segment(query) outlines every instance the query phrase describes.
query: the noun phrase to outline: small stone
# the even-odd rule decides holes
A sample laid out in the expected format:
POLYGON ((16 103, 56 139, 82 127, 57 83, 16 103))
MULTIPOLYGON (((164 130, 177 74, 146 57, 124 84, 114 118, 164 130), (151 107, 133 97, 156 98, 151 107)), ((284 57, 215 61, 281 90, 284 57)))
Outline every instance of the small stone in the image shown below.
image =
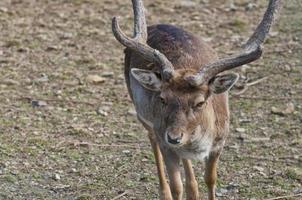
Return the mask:
POLYGON ((282 111, 278 108, 274 106, 271 107, 271 112, 272 114, 283 115, 282 111))
POLYGON ((205 42, 209 42, 213 41, 213 37, 203 37, 203 39, 205 42))
POLYGON ((48 46, 46 49, 46 51, 55 51, 60 50, 60 47, 56 46, 48 46))
POLYGON ((32 99, 31 104, 33 108, 38 107, 42 107, 47 106, 47 102, 46 101, 38 100, 33 100, 32 99))
POLYGON ((21 84, 17 81, 12 79, 6 79, 0 82, 0 83, 6 85, 19 85, 21 84))
POLYGON ((270 138, 268 137, 258 137, 254 138, 250 138, 250 141, 253 142, 263 142, 270 141, 270 138))
POLYGON ((275 37, 280 33, 276 31, 272 31, 268 33, 270 34, 269 35, 272 37, 275 37))
POLYGON ((17 51, 20 53, 24 53, 29 52, 29 48, 20 47, 17 51))
POLYGON ((229 191, 227 189, 221 188, 219 189, 217 189, 216 194, 216 196, 220 197, 225 196, 225 194, 229 191))
POLYGON ((249 70, 252 68, 248 65, 243 65, 240 69, 242 73, 246 74, 248 71, 249 70))
POLYGON ((273 106, 272 108, 271 106, 271 113, 274 114, 283 116, 294 113, 295 112, 295 108, 293 103, 291 102, 289 103, 288 103, 285 109, 278 108, 273 106))
POLYGON ((209 2, 209 0, 201 0, 201 3, 204 4, 208 4, 209 2))
POLYGON ((252 2, 248 3, 245 7, 245 10, 248 11, 252 10, 258 6, 254 3, 250 3, 252 2))
POLYGON ((112 72, 104 72, 100 75, 103 77, 113 77, 114 75, 114 73, 112 72))
POLYGON ((8 13, 8 8, 4 7, 0 7, 0 12, 6 13, 7 11, 8 13))
POLYGON ((59 38, 63 40, 70 39, 74 36, 72 35, 74 34, 66 32, 65 34, 65 32, 61 34, 63 35, 59 36, 61 37, 59 38))
POLYGON ((246 129, 244 128, 236 128, 235 131, 241 133, 247 132, 246 131, 246 129))
POLYGON ((290 114, 294 112, 295 110, 294 104, 291 102, 289 103, 288 103, 286 108, 283 113, 286 114, 290 114))
POLYGON ((240 135, 236 138, 240 139, 240 140, 245 142, 250 141, 250 136, 244 133, 240 133, 240 135))
POLYGON ((111 107, 109 106, 103 106, 100 108, 104 111, 109 112, 111 109, 111 107))
POLYGON ((137 116, 135 115, 137 114, 135 109, 133 108, 131 108, 128 110, 128 114, 133 116, 137 116))
POLYGON ((125 154, 130 154, 130 150, 123 150, 122 152, 125 154))
POLYGON ((96 111, 97 114, 99 115, 106 116, 104 117, 108 116, 108 112, 105 111, 107 110, 105 110, 101 107, 99 107, 96 111))
POLYGON ((235 11, 239 8, 233 3, 230 3, 232 4, 228 4, 230 5, 225 9, 227 12, 231 11, 235 11))
POLYGON ((239 187, 241 185, 239 184, 234 182, 230 182, 227 187, 226 189, 229 190, 234 190, 234 189, 239 187))
POLYGON ((259 166, 253 166, 253 169, 258 170, 256 171, 263 172, 264 170, 265 169, 259 166))
POLYGON ((293 190, 293 193, 296 194, 302 193, 302 188, 297 188, 293 190))
POLYGON ((180 2, 180 6, 185 7, 189 7, 187 8, 194 7, 196 6, 196 2, 191 1, 187 0, 183 0, 180 2))
POLYGON ((56 173, 55 175, 54 173, 53 179, 57 181, 61 179, 60 175, 56 173))
POLYGON ((247 123, 251 122, 251 119, 245 118, 239 118, 239 122, 242 123, 247 123))
POLYGON ((86 81, 93 84, 98 84, 106 82, 105 81, 105 79, 97 75, 88 75, 86 79, 86 81))
POLYGON ((49 80, 48 76, 46 74, 42 73, 40 78, 33 79, 35 80, 33 82, 37 83, 48 82, 49 80))
POLYGON ((27 162, 23 162, 23 165, 27 167, 29 167, 31 165, 27 162))

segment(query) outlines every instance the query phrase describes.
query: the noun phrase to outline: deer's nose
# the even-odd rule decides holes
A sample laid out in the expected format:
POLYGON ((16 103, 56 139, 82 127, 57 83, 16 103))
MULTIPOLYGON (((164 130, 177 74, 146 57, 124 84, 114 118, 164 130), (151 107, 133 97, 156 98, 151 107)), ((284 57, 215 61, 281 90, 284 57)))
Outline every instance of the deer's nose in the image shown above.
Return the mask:
POLYGON ((175 144, 179 144, 180 143, 183 136, 183 133, 177 134, 178 135, 167 133, 167 139, 169 143, 175 145, 175 144))

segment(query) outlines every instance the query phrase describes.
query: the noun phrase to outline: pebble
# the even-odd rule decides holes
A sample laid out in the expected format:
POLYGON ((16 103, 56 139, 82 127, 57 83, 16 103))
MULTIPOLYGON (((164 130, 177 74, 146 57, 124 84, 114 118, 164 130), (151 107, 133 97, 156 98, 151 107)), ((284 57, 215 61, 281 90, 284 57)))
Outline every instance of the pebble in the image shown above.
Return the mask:
POLYGON ((248 11, 252 10, 258 6, 254 3, 249 3, 245 6, 245 10, 248 11))
POLYGON ((104 72, 100 75, 103 77, 113 77, 114 75, 114 73, 112 72, 104 72))
POLYGON ((247 132, 246 131, 246 129, 244 128, 236 128, 235 131, 241 133, 247 132))
POLYGON ((271 113, 274 114, 283 116, 294 113, 295 111, 295 107, 293 103, 291 102, 289 103, 288 103, 285 109, 274 107, 276 106, 271 107, 271 113))
POLYGON ((37 83, 48 82, 49 80, 48 76, 46 74, 42 73, 40 78, 33 79, 35 80, 33 82, 37 83))
POLYGON ((60 180, 61 179, 60 175, 56 173, 56 175, 55 173, 53 178, 55 179, 53 180, 60 180))
POLYGON ((126 154, 130 154, 130 150, 123 150, 122 152, 126 154))
POLYGON ((38 107, 42 107, 47 106, 47 102, 46 101, 38 100, 33 100, 32 99, 31 104, 33 108, 38 107))
POLYGON ((228 193, 228 190, 223 188, 219 188, 221 189, 217 189, 216 194, 216 196, 220 197, 225 196, 226 193, 228 193))
POLYGON ((17 81, 12 79, 6 79, 1 82, 2 83, 6 85, 19 85, 21 84, 17 81))
POLYGON ((137 114, 135 109, 133 108, 131 108, 128 110, 128 114, 133 116, 137 116, 135 115, 137 114))
POLYGON ((104 83, 105 81, 105 79, 97 75, 88 75, 86 79, 87 82, 94 84, 104 83))
POLYGON ((96 111, 97 114, 99 115, 106 116, 104 117, 108 116, 108 112, 107 112, 101 107, 99 107, 96 111))
POLYGON ((263 172, 264 170, 265 169, 259 166, 253 166, 253 169, 258 170, 256 171, 263 172))

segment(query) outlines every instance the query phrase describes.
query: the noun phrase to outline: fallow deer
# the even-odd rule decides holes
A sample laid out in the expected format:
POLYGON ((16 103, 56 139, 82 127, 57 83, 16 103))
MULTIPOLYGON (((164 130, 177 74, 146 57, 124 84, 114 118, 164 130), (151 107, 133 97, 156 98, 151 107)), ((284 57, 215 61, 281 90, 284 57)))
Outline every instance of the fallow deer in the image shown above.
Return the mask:
POLYGON ((217 162, 223 148, 229 129, 228 91, 238 79, 238 75, 234 73, 220 74, 220 73, 243 65, 259 59, 262 53, 262 45, 268 33, 281 0, 270 0, 262 20, 252 35, 245 44, 240 52, 219 60, 214 50, 198 37, 173 25, 163 24, 152 25, 147 27, 142 0, 132 0, 134 15, 134 38, 127 37, 121 30, 115 17, 112 20, 112 29, 115 37, 125 48, 125 67, 124 72, 128 90, 135 107, 138 119, 147 130, 154 153, 158 172, 161 199, 168 200, 174 199, 178 200, 182 198, 183 190, 180 169, 180 164, 182 160, 186 180, 185 184, 186 198, 192 200, 199 199, 198 187, 190 159, 205 160, 205 182, 208 188, 208 196, 209 200, 215 200, 215 187, 217 162), (164 170, 164 162, 170 182, 167 183, 164 170))

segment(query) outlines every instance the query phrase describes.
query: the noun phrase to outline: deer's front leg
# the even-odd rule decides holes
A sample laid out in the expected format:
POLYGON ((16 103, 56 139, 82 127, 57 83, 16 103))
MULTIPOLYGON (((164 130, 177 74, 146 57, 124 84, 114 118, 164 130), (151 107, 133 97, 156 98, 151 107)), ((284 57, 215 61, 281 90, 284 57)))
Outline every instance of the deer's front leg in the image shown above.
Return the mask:
POLYGON ((164 165, 162 156, 158 142, 157 142, 153 132, 149 131, 149 137, 154 154, 157 167, 158 174, 159 178, 159 182, 160 188, 159 187, 160 193, 160 199, 163 200, 172 200, 172 197, 170 189, 165 176, 164 165))
POLYGON ((166 166, 166 167, 170 182, 170 187, 173 198, 173 200, 181 200, 182 198, 183 191, 183 187, 181 179, 180 166, 180 158, 173 152, 167 149, 162 150, 164 158, 166 166))
POLYGON ((191 161, 187 159, 183 159, 182 161, 183 163, 185 174, 186 181, 185 185, 186 191, 186 199, 189 200, 199 200, 198 184, 195 178, 194 170, 193 170, 191 161))
POLYGON ((206 184, 208 188, 208 199, 211 200, 215 200, 215 187, 217 176, 217 163, 220 153, 218 152, 212 152, 206 160, 206 165, 204 179, 206 184))

